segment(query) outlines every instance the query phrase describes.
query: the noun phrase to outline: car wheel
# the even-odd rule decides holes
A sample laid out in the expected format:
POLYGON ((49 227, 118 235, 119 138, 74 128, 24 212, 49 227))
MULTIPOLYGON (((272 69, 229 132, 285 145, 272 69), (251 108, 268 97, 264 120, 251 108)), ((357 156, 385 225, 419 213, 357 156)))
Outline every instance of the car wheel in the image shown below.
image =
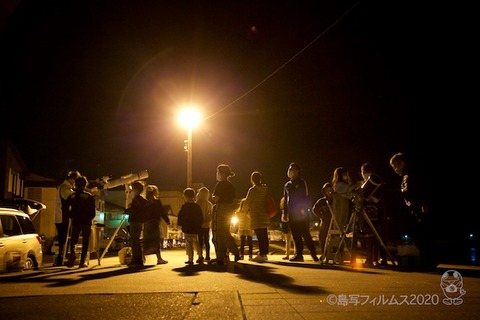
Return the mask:
POLYGON ((38 268, 37 264, 35 260, 35 258, 29 257, 27 257, 27 259, 25 263, 24 270, 38 270, 38 268))

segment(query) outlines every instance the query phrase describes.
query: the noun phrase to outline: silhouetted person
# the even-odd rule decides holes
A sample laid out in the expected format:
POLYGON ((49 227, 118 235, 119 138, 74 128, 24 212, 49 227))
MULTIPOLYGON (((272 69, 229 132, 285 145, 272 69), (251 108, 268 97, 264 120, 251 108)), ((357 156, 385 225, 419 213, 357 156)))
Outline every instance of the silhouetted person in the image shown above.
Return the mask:
POLYGON ((84 268, 88 266, 86 263, 86 257, 88 252, 93 220, 96 214, 95 205, 95 198, 90 193, 85 190, 88 182, 87 177, 81 176, 75 179, 75 188, 73 193, 66 199, 66 205, 69 210, 69 216, 71 220, 71 227, 72 227, 69 258, 67 264, 68 267, 73 267, 76 259, 75 254, 75 246, 78 242, 80 234, 82 235, 82 249, 79 264, 79 268, 84 268))
POLYGON ((310 233, 310 218, 309 210, 311 207, 311 202, 308 191, 308 187, 306 181, 300 177, 301 173, 301 168, 299 164, 293 161, 288 167, 287 174, 290 180, 284 184, 283 196, 285 199, 284 210, 287 215, 288 213, 290 227, 295 244, 296 255, 289 261, 304 261, 303 255, 304 241, 309 250, 314 262, 319 261, 316 253, 316 249, 310 233))
POLYGON ((261 172, 255 171, 251 173, 250 181, 252 185, 248 190, 245 198, 244 209, 250 216, 250 228, 253 229, 257 237, 259 249, 259 254, 251 260, 253 261, 258 262, 264 262, 268 260, 269 239, 268 238, 268 228, 270 224, 270 220, 266 208, 266 199, 268 191, 268 186, 261 181, 262 177, 261 172))
POLYGON ((234 214, 234 200, 236 196, 236 190, 230 179, 236 175, 227 164, 221 164, 217 166, 216 175, 217 183, 214 188, 212 200, 214 204, 212 225, 213 241, 215 245, 216 259, 211 261, 212 265, 214 263, 221 265, 224 264, 224 260, 228 259, 227 250, 235 256, 235 262, 239 260, 240 258, 239 250, 233 237, 230 232, 230 228, 231 220, 234 214))
POLYGON ((244 260, 245 245, 248 249, 249 260, 252 260, 253 256, 253 231, 251 227, 251 216, 246 212, 244 204, 245 202, 245 198, 242 198, 239 204, 239 207, 235 214, 237 218, 238 230, 238 234, 240 238, 240 254, 241 260, 244 260))
POLYGON ((409 214, 407 218, 409 222, 408 224, 412 239, 420 253, 421 263, 424 268, 431 268, 437 266, 437 260, 433 238, 432 222, 432 218, 429 205, 430 197, 427 189, 426 182, 418 170, 409 164, 407 157, 402 153, 396 153, 391 158, 389 162, 392 168, 402 179, 400 188, 402 196, 409 214))
POLYGON ((163 205, 160 199, 160 193, 158 187, 155 185, 148 185, 146 189, 146 198, 148 202, 146 213, 144 229, 143 244, 144 255, 154 253, 157 258, 157 264, 165 264, 169 262, 162 258, 161 253, 163 242, 160 229, 162 219, 165 223, 170 224, 169 218, 163 207, 163 205))
POLYGON ((327 254, 324 251, 326 239, 328 234, 332 216, 333 194, 333 188, 332 183, 328 182, 323 185, 322 190, 323 196, 317 200, 312 208, 312 212, 316 217, 320 219, 320 224, 319 239, 320 249, 323 255, 327 254))
POLYGON ((73 190, 76 178, 80 177, 80 173, 77 171, 70 171, 64 181, 59 185, 58 190, 58 199, 56 208, 55 213, 55 224, 57 232, 58 249, 58 253, 56 261, 54 261, 54 265, 63 265, 63 255, 65 247, 65 243, 67 238, 69 221, 68 214, 68 209, 66 206, 66 201, 69 196, 75 191, 73 190))
MULTIPOLYGON (((354 230, 347 230, 348 224, 350 220, 352 212, 352 198, 353 196, 352 191, 356 188, 352 183, 348 170, 343 167, 337 167, 334 171, 332 179, 333 193, 333 214, 338 224, 341 233, 349 233, 354 230)), ((335 262, 342 264, 344 261, 344 247, 345 243, 341 243, 338 249, 337 258, 335 262)), ((355 242, 352 238, 352 243, 356 243, 355 242)), ((348 238, 344 237, 345 241, 348 238)))
POLYGON ((210 190, 205 187, 201 187, 197 192, 195 201, 200 207, 202 211, 203 217, 203 221, 202 226, 199 233, 199 242, 200 248, 203 253, 203 248, 205 248, 205 253, 204 260, 208 262, 211 260, 210 253, 210 231, 212 226, 213 206, 210 200, 210 190))
MULTIPOLYGON (((385 222, 385 210, 384 212, 382 197, 384 192, 382 180, 374 171, 373 165, 367 162, 361 165, 361 175, 363 179, 360 188, 362 190, 361 201, 361 208, 367 216, 380 237, 382 238, 385 232, 383 225, 385 222)), ((362 214, 359 214, 360 236, 363 248, 365 249, 366 255, 365 266, 370 267, 377 265, 387 266, 386 253, 379 240, 372 229, 364 218, 362 214), (378 261, 378 256, 379 252, 382 258, 382 262, 378 261)))
POLYGON ((195 201, 195 190, 191 188, 186 188, 183 192, 184 202, 178 214, 178 225, 180 225, 184 234, 186 245, 186 251, 188 259, 185 263, 189 265, 193 265, 194 251, 196 251, 198 256, 197 263, 203 263, 204 257, 203 257, 201 248, 199 244, 199 234, 203 221, 203 214, 199 205, 195 201))
POLYGON ((125 211, 129 216, 128 220, 130 225, 130 238, 132 250, 132 259, 128 266, 131 267, 142 267, 144 264, 144 257, 142 248, 142 244, 140 240, 141 235, 146 218, 148 201, 142 194, 145 186, 140 181, 136 181, 131 184, 131 191, 127 194, 131 200, 131 204, 125 211))

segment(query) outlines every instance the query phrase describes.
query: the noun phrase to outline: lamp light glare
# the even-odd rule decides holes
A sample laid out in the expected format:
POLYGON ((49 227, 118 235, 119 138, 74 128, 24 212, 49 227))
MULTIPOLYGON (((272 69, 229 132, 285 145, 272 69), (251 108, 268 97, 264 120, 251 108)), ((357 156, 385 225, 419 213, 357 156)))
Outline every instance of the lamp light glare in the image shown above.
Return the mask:
POLYGON ((179 123, 183 126, 188 128, 192 128, 199 124, 201 120, 200 112, 196 109, 192 108, 186 108, 182 110, 181 110, 179 114, 179 123))

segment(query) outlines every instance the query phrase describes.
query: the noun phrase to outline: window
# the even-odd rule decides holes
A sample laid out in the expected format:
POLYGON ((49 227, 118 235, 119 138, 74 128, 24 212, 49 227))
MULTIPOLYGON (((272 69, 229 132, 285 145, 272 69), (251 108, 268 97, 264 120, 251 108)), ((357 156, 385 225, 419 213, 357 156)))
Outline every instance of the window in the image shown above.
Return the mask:
POLYGON ((17 216, 17 218, 20 224, 23 234, 31 234, 36 233, 35 227, 34 226, 31 220, 27 217, 21 216, 17 216))
POLYGON ((21 230, 16 218, 13 216, 7 215, 5 216, 1 216, 0 219, 3 229, 3 236, 5 237, 9 236, 13 236, 22 234, 21 230))

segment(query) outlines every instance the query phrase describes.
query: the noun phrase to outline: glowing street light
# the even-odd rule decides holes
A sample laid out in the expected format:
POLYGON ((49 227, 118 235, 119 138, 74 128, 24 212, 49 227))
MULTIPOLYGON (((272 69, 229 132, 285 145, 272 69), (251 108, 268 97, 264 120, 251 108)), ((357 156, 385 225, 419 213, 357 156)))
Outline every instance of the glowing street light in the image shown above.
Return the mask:
POLYGON ((199 124, 201 120, 201 116, 199 111, 193 107, 189 107, 182 110, 181 111, 178 118, 179 122, 183 127, 187 127, 188 132, 187 136, 187 140, 184 141, 185 145, 184 146, 185 151, 187 154, 187 187, 192 187, 192 142, 193 144, 192 137, 192 129, 199 124))

